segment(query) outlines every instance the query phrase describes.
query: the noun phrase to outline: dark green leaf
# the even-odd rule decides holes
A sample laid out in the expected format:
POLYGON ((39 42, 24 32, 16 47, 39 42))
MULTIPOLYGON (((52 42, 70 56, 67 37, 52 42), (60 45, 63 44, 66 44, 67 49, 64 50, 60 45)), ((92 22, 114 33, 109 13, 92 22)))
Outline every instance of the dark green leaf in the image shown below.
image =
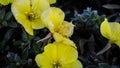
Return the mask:
POLYGON ((29 48, 27 47, 23 50, 22 54, 22 58, 25 59, 28 57, 29 53, 29 48))
POLYGON ((114 4, 106 4, 102 6, 105 8, 110 9, 120 9, 120 5, 114 4))
POLYGON ((17 23, 12 21, 7 23, 10 25, 8 26, 15 28, 17 27, 17 23))
POLYGON ((7 41, 11 38, 13 33, 14 33, 14 30, 13 29, 9 29, 6 33, 4 37, 4 40, 7 41))
POLYGON ((5 15, 5 9, 4 7, 1 11, 0 9, 0 20, 4 20, 3 19, 5 15))
POLYGON ((11 12, 7 12, 5 16, 5 20, 10 20, 12 16, 12 13, 11 12))
POLYGON ((4 20, 2 23, 2 25, 7 27, 8 25, 7 21, 4 20))
POLYGON ((111 66, 109 64, 105 63, 100 63, 98 64, 100 68, 111 68, 111 66))

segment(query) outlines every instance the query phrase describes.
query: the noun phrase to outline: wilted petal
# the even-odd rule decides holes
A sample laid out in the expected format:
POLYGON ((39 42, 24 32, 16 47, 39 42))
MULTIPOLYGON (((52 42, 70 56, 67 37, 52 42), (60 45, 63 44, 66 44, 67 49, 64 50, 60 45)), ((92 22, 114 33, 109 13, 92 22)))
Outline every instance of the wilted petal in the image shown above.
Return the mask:
POLYGON ((60 42, 74 47, 76 48, 75 43, 72 41, 67 37, 65 37, 58 33, 54 32, 53 35, 54 38, 56 42, 60 42))
POLYGON ((69 37, 73 34, 74 28, 74 24, 73 26, 72 22, 69 22, 65 21, 59 26, 57 27, 59 27, 57 31, 59 33, 64 36, 69 37))

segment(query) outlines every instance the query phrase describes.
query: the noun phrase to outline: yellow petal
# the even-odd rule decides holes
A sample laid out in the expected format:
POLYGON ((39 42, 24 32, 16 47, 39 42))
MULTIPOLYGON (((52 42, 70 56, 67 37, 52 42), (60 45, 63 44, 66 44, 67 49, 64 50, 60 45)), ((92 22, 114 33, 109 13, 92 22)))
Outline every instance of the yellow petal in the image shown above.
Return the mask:
POLYGON ((31 35, 33 35, 33 30, 31 24, 33 22, 28 21, 28 20, 25 15, 23 15, 20 13, 14 15, 16 15, 16 20, 25 28, 26 32, 30 34, 31 35))
POLYGON ((83 68, 83 67, 80 61, 77 60, 73 62, 68 64, 63 65, 61 68, 83 68))
POLYGON ((5 5, 7 5, 13 2, 15 0, 0 0, 0 4, 5 5))
POLYGON ((62 65, 74 62, 76 59, 77 61, 78 56, 78 52, 77 52, 76 48, 73 47, 69 45, 63 44, 65 43, 56 42, 53 44, 57 46, 57 54, 58 62, 62 65))
MULTIPOLYGON (((120 37, 119 39, 120 35, 120 24, 116 22, 111 22, 113 23, 109 23, 111 30, 112 34, 110 40, 112 43, 116 43, 117 41, 117 44, 120 43, 120 37)), ((119 45, 120 47, 120 44, 119 45)))
POLYGON ((115 40, 115 44, 119 46, 120 48, 120 40, 116 41, 115 40))
POLYGON ((105 37, 109 39, 110 39, 111 33, 111 29, 108 23, 108 21, 105 17, 105 19, 102 23, 100 27, 101 34, 105 37))
POLYGON ((47 44, 49 45, 45 46, 44 51, 46 55, 47 56, 51 59, 52 59, 53 64, 55 62, 57 62, 57 46, 54 44, 47 44))
POLYGON ((57 31, 59 33, 64 36, 69 37, 73 34, 74 26, 71 21, 70 23, 66 21, 64 21, 59 27, 57 31))
POLYGON ((40 68, 53 68, 53 65, 51 64, 51 60, 47 58, 44 54, 43 52, 42 54, 38 54, 35 58, 35 60, 37 64, 40 68))
POLYGON ((44 23, 40 20, 42 19, 38 19, 34 20, 31 24, 32 24, 32 28, 35 29, 40 29, 45 27, 44 23))
POLYGON ((27 32, 31 35, 33 35, 33 30, 31 24, 31 23, 28 19, 25 14, 26 12, 30 12, 30 0, 23 0, 25 1, 19 0, 15 0, 12 5, 11 9, 13 14, 18 22, 19 23, 22 25, 23 25, 23 26, 27 32))
POLYGON ((11 9, 14 16, 16 16, 17 13, 21 13, 21 14, 25 15, 26 12, 30 12, 31 8, 30 7, 30 0, 23 0, 25 1, 21 0, 15 0, 12 5, 11 9))
POLYGON ((37 13, 41 14, 44 10, 50 7, 49 2, 46 0, 31 0, 32 6, 32 10, 33 10, 37 13))
POLYGON ((56 42, 60 42, 74 47, 76 48, 75 43, 72 41, 67 37, 65 37, 58 33, 54 32, 53 35, 54 38, 56 42))
POLYGON ((49 0, 47 1, 51 4, 56 3, 56 0, 49 0))
POLYGON ((120 40, 119 35, 120 37, 120 24, 116 22, 114 22, 108 23, 107 19, 105 19, 105 21, 101 24, 100 31, 101 29, 101 33, 105 38, 110 39, 108 40, 112 43, 114 43, 120 47, 120 40))
POLYGON ((30 12, 30 1, 28 0, 23 1, 21 0, 15 0, 12 5, 11 8, 13 14, 18 22, 18 23, 23 24, 24 24, 24 20, 27 20, 27 16, 25 14, 26 12, 30 12))
POLYGON ((120 24, 115 22, 111 23, 109 23, 111 29, 112 35, 111 36, 111 40, 117 39, 115 40, 120 40, 119 35, 120 37, 120 24))
POLYGON ((61 25, 63 21, 65 16, 64 12, 60 9, 58 8, 52 7, 48 9, 43 12, 41 16, 42 21, 44 22, 46 27, 53 33, 55 30, 56 32, 56 28, 57 29, 59 25, 61 25))
POLYGON ((31 35, 33 35, 33 31, 32 26, 28 23, 30 22, 24 22, 26 23, 22 24, 26 32, 30 34, 31 35))

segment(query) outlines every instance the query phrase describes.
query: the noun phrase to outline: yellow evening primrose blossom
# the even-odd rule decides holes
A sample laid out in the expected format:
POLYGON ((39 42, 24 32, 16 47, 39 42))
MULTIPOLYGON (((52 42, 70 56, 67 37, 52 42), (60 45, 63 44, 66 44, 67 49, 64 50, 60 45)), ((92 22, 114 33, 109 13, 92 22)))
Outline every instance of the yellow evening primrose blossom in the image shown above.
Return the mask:
POLYGON ((51 32, 51 33, 55 32, 58 28, 59 24, 60 26, 64 20, 65 15, 63 11, 60 9, 55 7, 51 7, 49 8, 42 13, 41 18, 45 25, 51 32))
POLYGON ((56 0, 49 0, 47 1, 51 4, 56 3, 56 0))
POLYGON ((0 0, 0 4, 5 5, 7 5, 13 2, 15 0, 0 0))
POLYGON ((49 2, 46 0, 15 0, 12 5, 11 9, 13 14, 18 22, 19 23, 25 28, 26 32, 30 34, 31 35, 33 35, 33 29, 40 29, 45 27, 44 24, 41 19, 41 13, 46 9, 50 7, 49 2))
POLYGON ((117 22, 109 22, 108 24, 108 21, 105 17, 105 19, 102 23, 100 27, 101 34, 106 38, 112 43, 114 43, 120 47, 120 24, 117 22))
POLYGON ((45 46, 44 52, 42 54, 38 54, 35 58, 35 60, 37 64, 40 68, 82 68, 82 65, 80 61, 78 59, 77 61, 78 55, 77 49, 73 47, 63 43, 57 42, 53 42, 55 43, 51 43, 45 46))

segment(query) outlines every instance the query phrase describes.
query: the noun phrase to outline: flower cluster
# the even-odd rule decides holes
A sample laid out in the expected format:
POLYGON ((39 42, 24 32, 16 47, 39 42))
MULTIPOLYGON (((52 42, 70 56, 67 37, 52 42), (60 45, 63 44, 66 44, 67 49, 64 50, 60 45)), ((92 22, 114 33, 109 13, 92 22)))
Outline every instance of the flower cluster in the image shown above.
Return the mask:
POLYGON ((56 0, 0 0, 0 3, 3 5, 9 5, 7 4, 12 3, 11 6, 11 10, 13 14, 13 15, 18 23, 22 25, 27 33, 31 35, 34 35, 34 29, 39 29, 48 28, 51 33, 52 33, 53 37, 56 40, 52 43, 49 43, 45 46, 44 51, 43 53, 39 54, 35 57, 35 60, 38 66, 42 68, 82 68, 82 64, 81 63, 77 58, 78 58, 78 54, 77 49, 74 42, 69 39, 69 37, 73 34, 74 26, 71 22, 64 21, 65 15, 63 11, 59 8, 55 7, 51 7, 50 4, 52 4, 56 2, 56 0))

